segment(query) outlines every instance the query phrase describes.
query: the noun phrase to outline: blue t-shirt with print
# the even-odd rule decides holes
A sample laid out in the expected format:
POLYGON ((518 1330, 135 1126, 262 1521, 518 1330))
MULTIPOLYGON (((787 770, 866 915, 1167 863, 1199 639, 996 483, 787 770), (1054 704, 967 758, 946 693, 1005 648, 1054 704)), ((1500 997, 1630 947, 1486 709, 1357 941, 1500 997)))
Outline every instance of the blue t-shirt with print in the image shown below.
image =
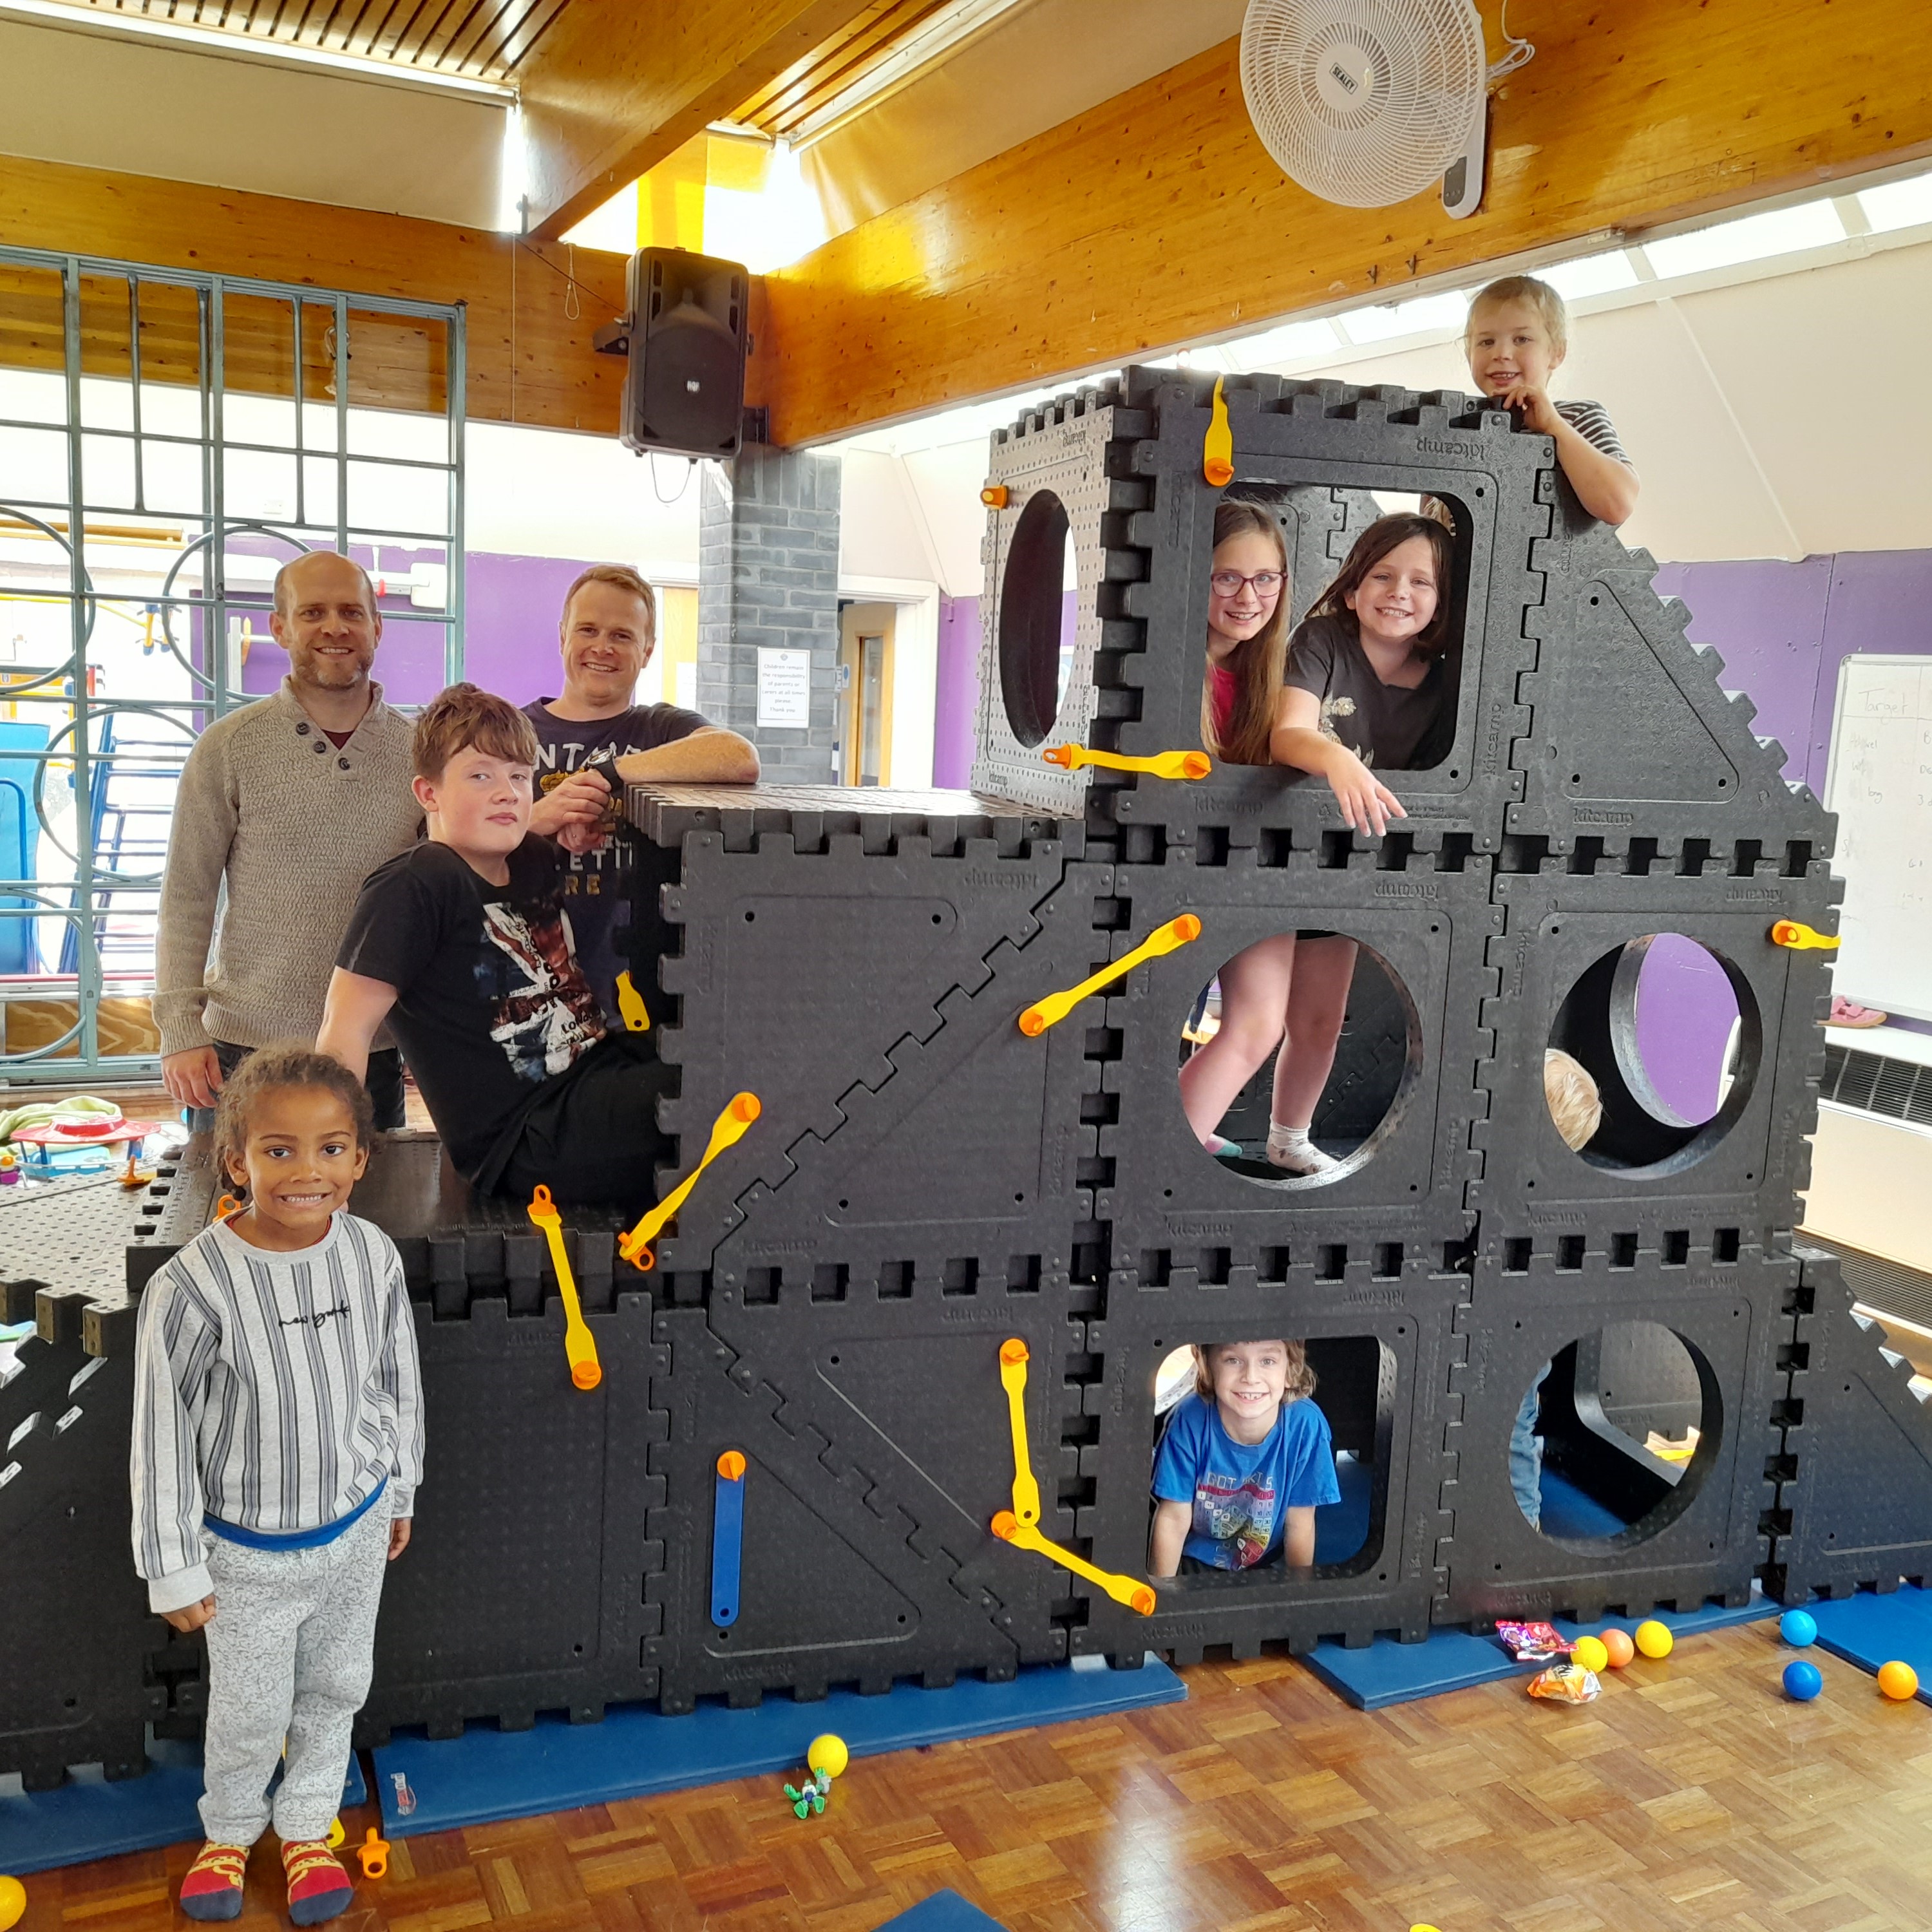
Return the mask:
POLYGON ((1281 1544, 1287 1509, 1333 1504, 1340 1501, 1330 1426, 1319 1407, 1310 1399, 1286 1402, 1268 1436, 1259 1444, 1246 1446, 1233 1441, 1222 1423, 1216 1406, 1191 1391, 1176 1406, 1158 1452, 1152 1486, 1157 1499, 1192 1504, 1192 1524, 1184 1545, 1184 1554, 1216 1568, 1235 1570, 1252 1567, 1270 1555, 1281 1544))

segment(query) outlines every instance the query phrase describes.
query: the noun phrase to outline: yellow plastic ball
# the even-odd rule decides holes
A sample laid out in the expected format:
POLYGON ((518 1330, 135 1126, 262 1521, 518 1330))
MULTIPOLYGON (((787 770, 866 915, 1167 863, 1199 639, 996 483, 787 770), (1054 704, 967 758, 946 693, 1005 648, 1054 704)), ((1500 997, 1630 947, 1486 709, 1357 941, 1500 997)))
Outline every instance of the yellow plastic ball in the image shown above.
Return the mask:
POLYGON ((1886 1662, 1877 1672, 1877 1686, 1886 1697, 1898 1702, 1912 1699, 1918 1692, 1919 1680, 1915 1669, 1908 1664, 1896 1660, 1886 1662))
POLYGON ((1648 1658, 1660 1659, 1668 1656, 1674 1648, 1674 1638, 1669 1628, 1658 1620, 1649 1619, 1640 1623, 1633 1634, 1636 1649, 1648 1658))
POLYGON ((815 1774, 820 1773, 835 1778, 842 1774, 848 1767, 849 1756, 845 1742, 836 1734, 826 1733, 816 1737, 808 1746, 806 1760, 808 1768, 815 1774))
POLYGON ((0 1932, 8 1932, 17 1924, 26 1910, 27 1896, 25 1887, 17 1878, 0 1874, 0 1932))
POLYGON ((1610 1666, 1610 1652, 1603 1642, 1594 1635, 1586 1635, 1576 1640, 1572 1647, 1572 1661, 1592 1672, 1601 1672, 1610 1666))

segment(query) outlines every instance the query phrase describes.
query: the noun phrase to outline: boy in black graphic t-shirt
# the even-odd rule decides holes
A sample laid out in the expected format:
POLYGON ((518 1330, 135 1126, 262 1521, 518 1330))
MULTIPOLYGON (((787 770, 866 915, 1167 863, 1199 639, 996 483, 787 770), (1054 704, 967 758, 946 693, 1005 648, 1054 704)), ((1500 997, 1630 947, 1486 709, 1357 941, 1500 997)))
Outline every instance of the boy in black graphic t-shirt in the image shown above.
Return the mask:
POLYGON ((533 830, 558 837, 568 853, 563 890, 580 964, 614 1030, 624 1024, 615 986, 620 972, 632 967, 634 986, 649 1009, 656 1001, 655 962, 632 957, 652 950, 650 934, 632 932, 630 916, 644 842, 622 818, 617 795, 626 781, 748 784, 758 776, 758 754, 739 734, 713 726, 698 712, 670 704, 635 705, 635 686, 656 646, 656 598, 650 586, 628 566, 596 565, 587 569, 569 586, 560 623, 562 692, 524 706, 539 742, 533 830))
POLYGON ((650 1198, 666 1145, 656 1113, 669 1080, 646 1035, 611 1033, 575 956, 563 853, 529 830, 537 745, 529 719, 506 701, 464 683, 445 690, 418 718, 413 739, 416 794, 428 818, 429 838, 366 879, 337 958, 317 1046, 362 1076, 370 1042, 385 1019, 401 1042, 454 1166, 479 1189, 526 1196, 542 1181, 561 1200, 632 1203, 650 1198))

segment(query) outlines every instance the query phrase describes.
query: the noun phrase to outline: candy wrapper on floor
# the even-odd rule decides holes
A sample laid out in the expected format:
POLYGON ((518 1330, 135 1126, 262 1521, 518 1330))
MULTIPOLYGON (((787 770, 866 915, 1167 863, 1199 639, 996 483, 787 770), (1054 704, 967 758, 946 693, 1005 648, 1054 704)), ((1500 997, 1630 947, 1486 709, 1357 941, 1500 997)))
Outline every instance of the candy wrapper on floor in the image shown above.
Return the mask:
POLYGON ((1526 1687, 1530 1696, 1580 1704, 1592 1701, 1600 1694, 1600 1686, 1594 1673, 1578 1664, 1564 1664, 1553 1665, 1536 1674, 1526 1687))
POLYGON ((1519 1663, 1568 1657, 1571 1646, 1546 1622, 1499 1622, 1496 1626, 1496 1636, 1519 1663))

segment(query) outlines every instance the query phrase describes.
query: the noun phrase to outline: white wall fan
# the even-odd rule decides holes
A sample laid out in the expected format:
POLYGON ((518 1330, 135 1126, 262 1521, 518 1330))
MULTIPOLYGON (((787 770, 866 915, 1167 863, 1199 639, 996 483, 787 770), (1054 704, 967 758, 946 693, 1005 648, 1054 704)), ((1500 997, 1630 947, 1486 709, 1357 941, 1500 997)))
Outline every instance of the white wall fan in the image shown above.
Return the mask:
POLYGON ((1510 36, 1510 52, 1493 66, 1486 62, 1482 25, 1473 0, 1249 0, 1240 40, 1243 94, 1258 136, 1288 177, 1318 197, 1345 206, 1380 207, 1405 200, 1441 181, 1445 209, 1457 218, 1474 213, 1483 197, 1488 83, 1524 64, 1535 52, 1530 44, 1510 36))

